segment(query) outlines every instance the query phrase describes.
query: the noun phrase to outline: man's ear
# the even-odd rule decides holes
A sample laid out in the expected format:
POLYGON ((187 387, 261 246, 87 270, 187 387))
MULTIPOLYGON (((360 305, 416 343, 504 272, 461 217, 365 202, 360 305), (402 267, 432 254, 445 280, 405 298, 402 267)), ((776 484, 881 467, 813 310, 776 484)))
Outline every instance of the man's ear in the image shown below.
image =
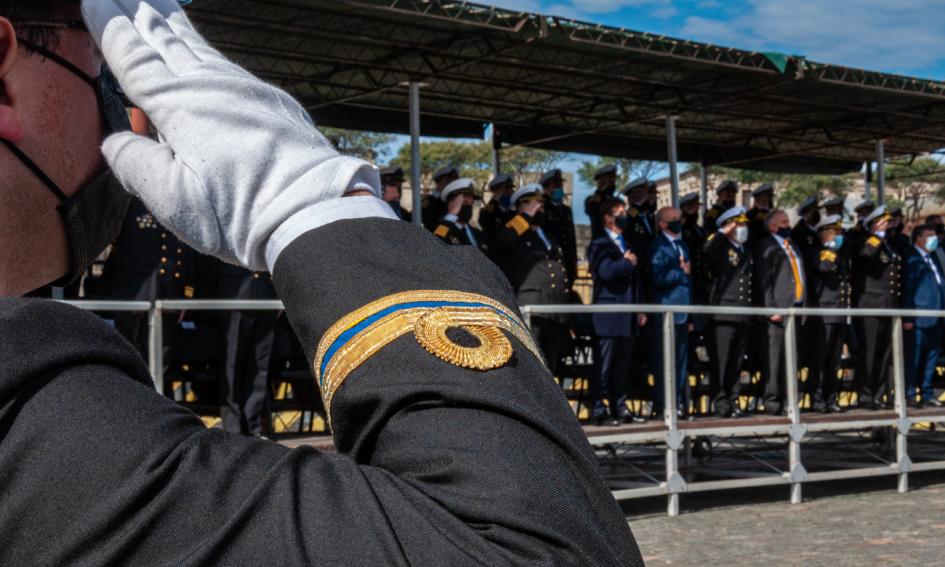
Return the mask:
POLYGON ((12 23, 4 17, 0 17, 0 139, 18 142, 23 136, 23 126, 13 106, 15 96, 11 92, 10 83, 8 75, 13 67, 18 55, 18 44, 12 23))

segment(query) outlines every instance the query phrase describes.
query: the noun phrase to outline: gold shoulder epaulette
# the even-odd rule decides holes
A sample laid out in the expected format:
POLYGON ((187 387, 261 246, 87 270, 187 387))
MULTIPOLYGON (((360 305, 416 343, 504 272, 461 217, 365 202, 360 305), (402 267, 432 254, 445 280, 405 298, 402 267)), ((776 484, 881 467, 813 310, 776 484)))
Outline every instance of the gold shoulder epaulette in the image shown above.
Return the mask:
POLYGON ((706 217, 710 218, 714 218, 713 219, 717 217, 719 213, 718 213, 717 209, 713 208, 706 212, 706 217))
POLYGON ((709 235, 707 239, 707 242, 711 242, 716 236, 717 233, 713 233, 709 235))
POLYGON ((628 214, 631 218, 635 218, 639 216, 639 213, 637 209, 633 208, 631 208, 628 214))
POLYGON ((870 246, 875 248, 880 246, 881 242, 879 238, 875 236, 871 236, 867 241, 866 243, 870 246))
POLYGON ((434 233, 437 237, 444 238, 449 234, 449 228, 446 224, 441 224, 435 229, 434 233))
POLYGON ((822 261, 835 262, 837 258, 837 252, 830 250, 822 250, 820 256, 820 260, 822 261))
POLYGON ((187 299, 193 299, 195 295, 195 288, 191 286, 185 286, 184 291, 184 297, 187 299))
POLYGON ((521 236, 530 229, 530 224, 521 214, 514 216, 511 220, 506 223, 506 227, 510 228, 516 232, 518 236, 521 236))

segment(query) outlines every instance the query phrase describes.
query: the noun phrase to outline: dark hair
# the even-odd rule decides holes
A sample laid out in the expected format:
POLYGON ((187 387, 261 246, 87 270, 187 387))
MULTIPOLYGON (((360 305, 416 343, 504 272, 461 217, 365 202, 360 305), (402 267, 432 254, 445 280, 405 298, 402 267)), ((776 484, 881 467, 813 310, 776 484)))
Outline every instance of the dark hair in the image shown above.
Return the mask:
MULTIPOLYGON (((18 22, 37 21, 57 21, 62 19, 66 7, 70 5, 76 6, 78 2, 74 0, 0 0, 0 16, 9 19, 15 28, 18 22)), ((58 36, 54 28, 29 27, 16 30, 17 35, 44 48, 55 47, 58 36)))
POLYGON ((935 227, 930 224, 923 224, 915 227, 912 232, 912 243, 915 244, 919 238, 923 236, 927 232, 935 233, 935 227))
POLYGON ((934 214, 930 215, 926 218, 925 223, 929 225, 935 225, 940 223, 936 221, 940 221, 942 219, 941 215, 934 214))
POLYGON ((611 198, 604 201, 599 210, 601 219, 603 220, 604 215, 613 215, 614 210, 619 206, 626 206, 624 202, 620 199, 616 198, 611 198))

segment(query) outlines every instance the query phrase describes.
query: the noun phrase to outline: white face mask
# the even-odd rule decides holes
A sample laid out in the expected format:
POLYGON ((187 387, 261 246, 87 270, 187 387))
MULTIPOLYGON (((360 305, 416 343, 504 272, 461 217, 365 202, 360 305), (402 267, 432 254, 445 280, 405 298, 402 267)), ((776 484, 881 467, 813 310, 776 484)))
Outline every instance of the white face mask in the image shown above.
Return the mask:
POLYGON ((736 241, 740 244, 744 244, 748 240, 749 234, 749 230, 747 226, 738 226, 735 230, 734 236, 736 241))

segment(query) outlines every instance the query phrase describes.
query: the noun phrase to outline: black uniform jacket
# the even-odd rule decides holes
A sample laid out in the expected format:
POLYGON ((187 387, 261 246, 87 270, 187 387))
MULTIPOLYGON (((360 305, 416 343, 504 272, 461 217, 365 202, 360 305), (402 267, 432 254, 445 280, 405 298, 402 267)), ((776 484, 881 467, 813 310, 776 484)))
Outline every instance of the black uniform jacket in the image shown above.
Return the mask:
MULTIPOLYGON (((816 259, 815 268, 808 278, 812 281, 810 293, 812 307, 846 309, 851 307, 852 290, 851 273, 851 259, 844 249, 836 250, 820 246, 816 259)), ((831 316, 823 318, 824 322, 830 324, 842 324, 846 322, 846 317, 831 316)))
MULTIPOLYGON (((470 245, 474 244, 470 240, 465 230, 454 222, 442 218, 433 232, 435 236, 450 245, 470 245)), ((487 243, 485 234, 474 227, 469 226, 473 233, 477 246, 483 253, 488 254, 489 247, 487 243)))
POLYGON ((605 235, 602 219, 600 217, 600 208, 605 201, 613 197, 616 187, 612 187, 596 191, 585 199, 584 207, 586 215, 588 216, 592 231, 592 239, 605 235))
POLYGON ((851 254, 853 258, 853 305, 858 308, 898 308, 901 302, 902 288, 901 271, 902 259, 885 240, 864 232, 851 242, 851 254))
MULTIPOLYGON (((785 250, 779 242, 770 234, 758 242, 754 252, 755 259, 754 272, 758 276, 754 278, 755 286, 756 305, 767 307, 787 308, 795 306, 796 292, 796 281, 790 261, 785 250)), ((792 242, 791 246, 797 262, 803 267, 803 259, 798 248, 792 242)), ((805 290, 805 303, 810 291, 805 290)))
POLYGON ((577 264, 578 260, 576 235, 572 209, 563 203, 557 203, 549 198, 545 198, 545 214, 546 220, 544 229, 561 247, 563 254, 563 260, 571 286, 577 277, 577 264))
POLYGON ((570 285, 562 260, 563 254, 560 248, 546 232, 545 234, 552 246, 549 250, 536 231, 532 229, 529 221, 522 215, 516 215, 496 234, 493 253, 499 261, 499 265, 510 281, 521 305, 536 304, 564 304, 569 303, 568 289, 570 285))
MULTIPOLYGON (((704 247, 705 260, 708 267, 709 297, 709 305, 725 307, 752 307, 752 287, 754 267, 754 259, 745 246, 738 247, 726 237, 717 233, 710 236, 704 247)), ((715 315, 712 320, 730 322, 746 322, 750 317, 737 315, 715 315)))
POLYGON ((478 219, 479 225, 484 233, 486 238, 490 242, 494 240, 496 234, 515 214, 514 210, 506 209, 499 205, 497 198, 493 197, 490 201, 480 209, 478 219))
MULTIPOLYGON (((325 339, 359 321, 345 346, 374 331, 383 334, 383 346, 368 351, 340 349, 330 358, 339 372, 322 389, 336 388, 330 406, 337 455, 305 447, 294 449, 205 427, 197 417, 156 393, 144 363, 132 348, 102 320, 71 307, 42 300, 0 298, 0 565, 381 565, 622 565, 643 565, 624 517, 602 478, 592 450, 561 391, 539 359, 528 333, 520 331, 515 299, 504 278, 476 249, 444 246, 423 229, 396 220, 341 220, 303 235, 283 251, 273 272, 279 294, 311 361, 325 339), (391 303, 406 307, 394 321, 412 321, 411 304, 427 317, 422 328, 434 331, 450 324, 456 298, 475 304, 487 327, 474 328, 483 338, 491 370, 474 370, 447 362, 449 341, 419 330, 392 335, 395 326, 372 326, 365 319, 391 303), (437 314, 425 301, 446 305, 437 314), (366 355, 359 365, 351 365, 354 355, 366 355), (500 349, 506 339, 512 351, 500 349)), ((454 340, 474 348, 468 334, 450 332, 454 340)))
POLYGON ((421 202, 421 221, 424 227, 431 231, 435 230, 440 218, 447 212, 447 206, 438 195, 428 195, 423 198, 421 202))

